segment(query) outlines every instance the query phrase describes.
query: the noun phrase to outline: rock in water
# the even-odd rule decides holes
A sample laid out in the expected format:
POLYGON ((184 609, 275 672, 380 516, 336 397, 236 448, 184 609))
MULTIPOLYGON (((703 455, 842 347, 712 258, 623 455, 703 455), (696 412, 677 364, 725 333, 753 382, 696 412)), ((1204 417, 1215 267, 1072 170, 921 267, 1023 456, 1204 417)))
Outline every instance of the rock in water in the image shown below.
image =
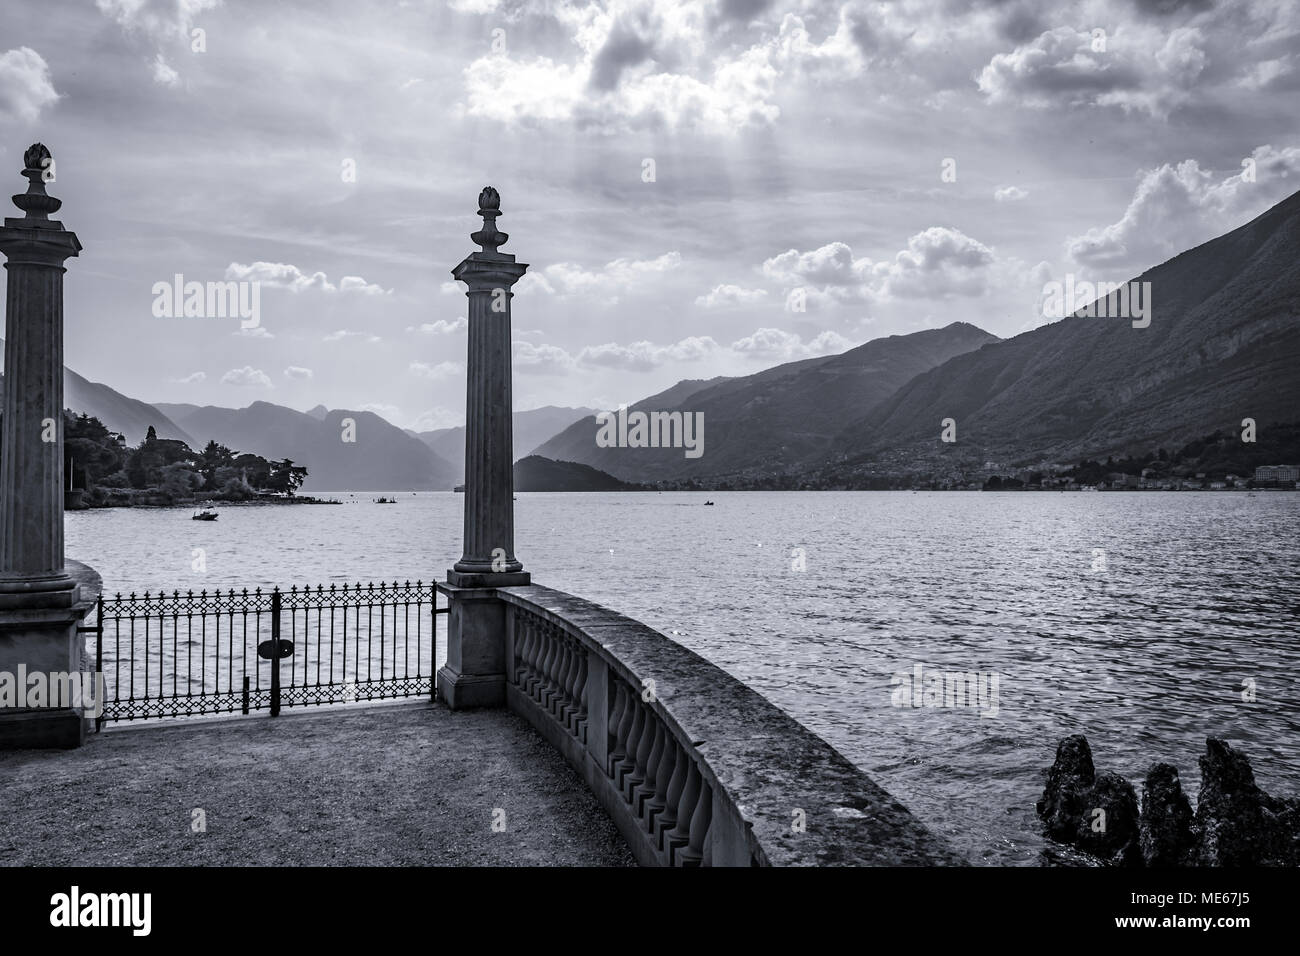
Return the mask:
POLYGON ((1196 819, 1199 841, 1197 855, 1200 865, 1226 867, 1243 866, 1300 866, 1300 801, 1275 798, 1265 793, 1256 785, 1248 758, 1218 738, 1206 738, 1206 754, 1199 759, 1202 776, 1196 819))
POLYGON ((1157 763, 1152 765, 1143 784, 1142 797, 1142 808, 1139 826, 1140 847, 1145 864, 1150 867, 1188 866, 1194 862, 1195 838, 1192 825, 1193 814, 1189 801, 1182 790, 1177 769, 1169 763, 1157 763))
POLYGON ((1139 812, 1137 796, 1133 786, 1117 773, 1106 771, 1097 775, 1095 784, 1087 798, 1090 804, 1086 827, 1081 841, 1077 844, 1080 848, 1116 865, 1142 865, 1139 838, 1139 812))
POLYGON ((1050 838, 1076 847, 1114 864, 1131 865, 1140 863, 1138 802, 1133 786, 1119 775, 1111 772, 1096 774, 1088 741, 1081 735, 1072 735, 1059 743, 1056 759, 1049 771, 1045 791, 1036 808, 1050 838))
POLYGON ((1089 745, 1084 735, 1072 735, 1059 742, 1055 761, 1048 772, 1045 791, 1036 806, 1038 815, 1043 819, 1047 835, 1060 842, 1073 843, 1083 816, 1088 808, 1085 796, 1095 783, 1095 770, 1089 745))

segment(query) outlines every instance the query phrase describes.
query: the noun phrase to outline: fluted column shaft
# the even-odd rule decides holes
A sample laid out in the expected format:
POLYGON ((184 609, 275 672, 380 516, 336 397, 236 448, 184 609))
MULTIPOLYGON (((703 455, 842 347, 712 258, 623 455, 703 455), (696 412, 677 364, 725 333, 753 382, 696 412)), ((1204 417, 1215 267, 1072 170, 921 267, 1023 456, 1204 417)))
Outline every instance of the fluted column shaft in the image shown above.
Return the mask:
POLYGON ((514 552, 511 321, 512 286, 525 274, 528 265, 515 262, 512 255, 480 252, 470 255, 453 270, 453 276, 467 284, 468 316, 465 484, 463 554, 449 576, 450 583, 469 586, 525 584, 529 582, 514 552))
POLYGON ((58 606, 70 604, 73 583, 65 569, 63 514, 63 262, 82 248, 75 235, 52 220, 7 218, 0 230, 0 251, 7 257, 3 427, 0 431, 0 606, 58 606))
POLYGON ((467 258, 452 273, 468 285, 468 328, 465 483, 464 551, 454 570, 464 573, 522 572, 522 564, 514 555, 511 324, 511 288, 526 271, 527 265, 513 262, 513 256, 489 259, 479 252, 467 258))

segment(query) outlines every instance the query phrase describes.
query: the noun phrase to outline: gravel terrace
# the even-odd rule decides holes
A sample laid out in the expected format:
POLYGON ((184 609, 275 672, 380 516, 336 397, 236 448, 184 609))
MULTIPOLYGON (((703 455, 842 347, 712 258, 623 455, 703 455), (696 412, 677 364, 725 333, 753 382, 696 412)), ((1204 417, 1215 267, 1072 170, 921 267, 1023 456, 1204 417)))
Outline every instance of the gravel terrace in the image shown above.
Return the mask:
POLYGON ((0 752, 0 866, 338 865, 633 866, 631 853, 588 789, 557 752, 518 717, 504 710, 451 712, 444 705, 419 702, 304 712, 115 729, 92 735, 80 750, 0 752), (207 830, 194 833, 201 809, 207 830))

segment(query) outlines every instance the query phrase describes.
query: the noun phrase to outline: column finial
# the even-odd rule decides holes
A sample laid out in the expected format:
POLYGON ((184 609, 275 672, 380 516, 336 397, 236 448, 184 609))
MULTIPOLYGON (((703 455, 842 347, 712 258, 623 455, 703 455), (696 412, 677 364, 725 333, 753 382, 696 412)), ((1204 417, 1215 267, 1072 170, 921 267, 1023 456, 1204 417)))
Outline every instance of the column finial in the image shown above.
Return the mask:
POLYGON ((43 144, 38 142, 29 147, 24 154, 24 168, 21 174, 29 180, 29 186, 26 193, 12 196, 12 201, 19 209, 24 211, 27 219, 46 220, 50 214, 59 211, 62 201, 47 194, 45 188, 45 172, 52 167, 52 156, 48 148, 43 144))
POLYGON ((480 193, 478 213, 484 220, 483 228, 470 236, 471 240, 482 247, 482 254, 493 256, 498 255, 498 247, 508 242, 508 234, 497 231, 495 220, 500 214, 500 197, 498 192, 493 186, 485 186, 480 193))

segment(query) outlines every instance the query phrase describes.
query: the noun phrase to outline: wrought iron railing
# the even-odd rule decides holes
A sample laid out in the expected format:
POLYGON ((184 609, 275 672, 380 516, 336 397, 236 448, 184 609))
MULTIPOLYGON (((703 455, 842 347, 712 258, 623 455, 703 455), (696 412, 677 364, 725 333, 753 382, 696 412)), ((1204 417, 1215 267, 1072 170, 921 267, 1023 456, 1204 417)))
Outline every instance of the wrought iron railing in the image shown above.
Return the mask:
POLYGON ((97 669, 104 675, 105 695, 99 722, 267 711, 276 716, 282 706, 324 705, 433 694, 438 652, 436 618, 448 610, 439 606, 433 584, 403 582, 243 590, 149 592, 101 598, 94 638, 97 669))

